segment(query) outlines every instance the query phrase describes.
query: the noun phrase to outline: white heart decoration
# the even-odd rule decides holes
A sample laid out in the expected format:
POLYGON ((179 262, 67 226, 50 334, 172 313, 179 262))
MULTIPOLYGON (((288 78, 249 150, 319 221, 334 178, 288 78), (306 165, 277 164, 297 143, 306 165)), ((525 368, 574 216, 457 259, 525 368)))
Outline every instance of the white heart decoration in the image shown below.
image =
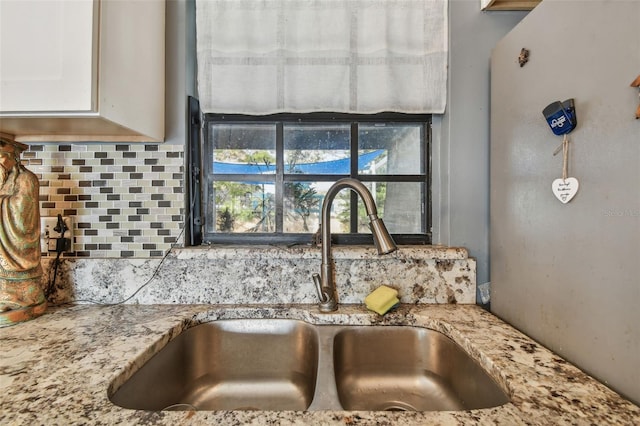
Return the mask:
POLYGON ((579 186, 578 179, 571 177, 564 179, 560 178, 553 181, 552 185, 552 189, 553 193, 561 202, 565 204, 569 202, 576 194, 578 190, 579 186))

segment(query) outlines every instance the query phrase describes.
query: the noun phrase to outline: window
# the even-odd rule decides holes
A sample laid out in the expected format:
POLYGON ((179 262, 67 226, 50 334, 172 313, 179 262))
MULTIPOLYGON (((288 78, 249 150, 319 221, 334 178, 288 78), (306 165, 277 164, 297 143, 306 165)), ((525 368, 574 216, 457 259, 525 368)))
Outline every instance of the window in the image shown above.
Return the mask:
MULTIPOLYGON (((430 115, 384 114, 364 115, 312 113, 308 114, 278 114, 266 116, 204 114, 203 133, 203 155, 204 161, 202 198, 204 221, 202 237, 204 242, 235 243, 310 243, 319 226, 323 197, 330 186, 340 178, 352 177, 362 181, 374 196, 379 214, 397 243, 430 243, 430 184, 429 157, 430 115)), ((354 192, 343 189, 335 198, 332 210, 332 233, 338 243, 365 243, 371 241, 364 205, 354 192)))

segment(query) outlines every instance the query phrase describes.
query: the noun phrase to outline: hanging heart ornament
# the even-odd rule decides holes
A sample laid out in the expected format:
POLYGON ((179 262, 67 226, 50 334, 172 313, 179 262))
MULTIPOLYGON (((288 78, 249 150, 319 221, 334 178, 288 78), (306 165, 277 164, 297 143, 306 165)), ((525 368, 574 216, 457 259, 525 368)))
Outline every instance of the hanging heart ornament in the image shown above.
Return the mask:
POLYGON ((561 202, 565 204, 569 202, 575 196, 577 192, 579 187, 579 183, 577 179, 572 177, 565 178, 567 179, 559 178, 554 180, 552 184, 552 189, 553 193, 561 202))

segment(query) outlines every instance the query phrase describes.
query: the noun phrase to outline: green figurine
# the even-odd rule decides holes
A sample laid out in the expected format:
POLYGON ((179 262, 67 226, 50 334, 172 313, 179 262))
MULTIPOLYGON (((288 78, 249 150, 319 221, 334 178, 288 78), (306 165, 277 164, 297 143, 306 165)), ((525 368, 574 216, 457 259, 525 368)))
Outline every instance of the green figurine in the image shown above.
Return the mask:
POLYGON ((29 147, 3 135, 0 139, 0 327, 8 326, 37 317, 45 312, 47 304, 41 285, 42 272, 40 248, 39 184, 37 176, 25 168, 20 161, 20 153, 29 147))

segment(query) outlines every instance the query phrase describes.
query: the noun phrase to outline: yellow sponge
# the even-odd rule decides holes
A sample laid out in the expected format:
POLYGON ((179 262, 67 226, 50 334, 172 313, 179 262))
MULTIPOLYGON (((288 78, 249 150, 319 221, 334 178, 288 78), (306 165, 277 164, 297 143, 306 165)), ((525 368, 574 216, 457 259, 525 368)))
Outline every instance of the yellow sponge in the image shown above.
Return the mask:
POLYGON ((400 302, 397 296, 398 295, 398 291, 392 288, 382 285, 365 297, 365 304, 368 309, 378 313, 378 314, 383 315, 400 302))

